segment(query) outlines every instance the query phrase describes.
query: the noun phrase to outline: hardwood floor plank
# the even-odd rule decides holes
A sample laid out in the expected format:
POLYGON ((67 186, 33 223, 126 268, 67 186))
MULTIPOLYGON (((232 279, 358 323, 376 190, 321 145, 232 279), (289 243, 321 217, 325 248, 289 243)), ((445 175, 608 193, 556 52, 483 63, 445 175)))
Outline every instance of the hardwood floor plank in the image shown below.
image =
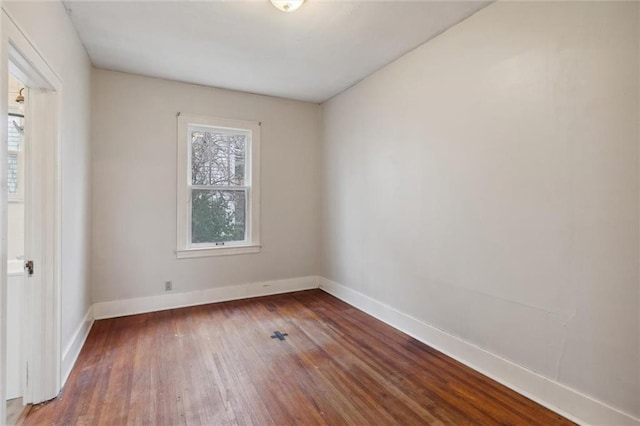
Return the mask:
POLYGON ((566 419, 435 350, 319 290, 223 303, 96 321, 61 396, 53 401, 32 407, 23 419, 25 425, 58 424, 125 425, 280 425, 487 424, 573 424, 566 419), (289 334, 284 341, 269 337, 277 330, 289 334))

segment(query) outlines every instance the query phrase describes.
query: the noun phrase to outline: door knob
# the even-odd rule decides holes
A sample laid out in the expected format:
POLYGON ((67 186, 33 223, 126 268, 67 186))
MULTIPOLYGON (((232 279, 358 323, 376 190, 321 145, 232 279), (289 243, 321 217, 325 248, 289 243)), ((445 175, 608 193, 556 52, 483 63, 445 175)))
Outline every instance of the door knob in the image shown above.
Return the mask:
POLYGON ((28 272, 28 276, 32 276, 34 272, 34 262, 31 260, 30 260, 25 263, 25 268, 28 272))

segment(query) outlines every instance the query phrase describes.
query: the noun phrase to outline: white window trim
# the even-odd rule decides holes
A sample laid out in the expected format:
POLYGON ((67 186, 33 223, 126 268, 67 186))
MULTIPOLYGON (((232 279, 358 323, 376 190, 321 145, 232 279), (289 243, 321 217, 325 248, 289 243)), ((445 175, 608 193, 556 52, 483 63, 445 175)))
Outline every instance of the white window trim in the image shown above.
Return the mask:
POLYGON ((261 250, 259 229, 260 227, 260 122, 234 120, 179 113, 177 121, 178 140, 177 165, 177 247, 175 252, 177 258, 189 258, 257 253, 261 250), (189 126, 195 126, 224 128, 251 131, 250 145, 247 150, 245 181, 249 182, 247 193, 247 209, 246 216, 248 220, 245 241, 227 243, 223 246, 214 246, 198 244, 192 244, 190 240, 191 210, 191 182, 189 181, 190 159, 189 126))

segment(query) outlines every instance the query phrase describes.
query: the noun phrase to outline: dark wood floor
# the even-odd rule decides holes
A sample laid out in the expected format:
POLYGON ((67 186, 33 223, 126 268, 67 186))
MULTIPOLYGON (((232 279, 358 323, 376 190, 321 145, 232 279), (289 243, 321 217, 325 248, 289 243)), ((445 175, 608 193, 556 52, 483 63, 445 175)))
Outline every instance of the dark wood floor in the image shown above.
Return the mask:
POLYGON ((294 424, 368 425, 389 424, 415 425, 420 424, 571 424, 567 420, 425 345, 319 290, 96 321, 75 367, 60 397, 53 401, 31 408, 24 419, 25 425, 58 424, 151 424, 155 425, 294 424), (288 334, 285 342, 270 338, 275 329, 288 334))

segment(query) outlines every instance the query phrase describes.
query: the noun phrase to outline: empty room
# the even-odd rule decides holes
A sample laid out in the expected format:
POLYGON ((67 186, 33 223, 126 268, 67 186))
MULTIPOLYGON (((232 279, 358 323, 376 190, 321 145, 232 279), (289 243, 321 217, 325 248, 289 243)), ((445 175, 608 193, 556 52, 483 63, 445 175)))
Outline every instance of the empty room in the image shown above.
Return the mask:
POLYGON ((3 147, 0 151, 0 425, 640 425, 640 1, 214 0, 206 1, 2 0, 0 22, 0 83, 3 147))

